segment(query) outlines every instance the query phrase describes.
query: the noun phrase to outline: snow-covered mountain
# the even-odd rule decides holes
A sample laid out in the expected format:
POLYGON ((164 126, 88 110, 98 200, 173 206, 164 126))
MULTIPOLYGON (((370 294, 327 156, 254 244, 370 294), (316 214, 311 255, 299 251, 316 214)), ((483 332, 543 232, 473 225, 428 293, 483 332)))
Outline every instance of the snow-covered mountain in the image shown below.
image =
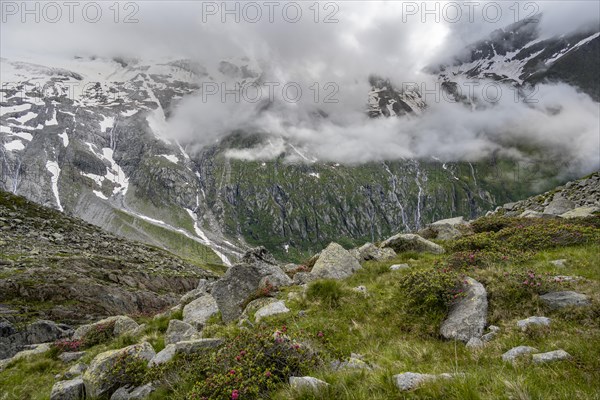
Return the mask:
MULTIPOLYGON (((432 220, 459 215, 476 216, 497 206, 553 185, 552 178, 561 172, 555 164, 524 169, 520 162, 495 157, 477 162, 446 163, 433 159, 396 161, 352 166, 321 162, 295 142, 238 132, 198 151, 192 140, 182 144, 169 135, 167 121, 181 100, 199 91, 203 81, 239 83, 260 82, 263 72, 256 62, 246 59, 234 59, 206 65, 188 60, 136 60, 75 57, 69 60, 25 60, 1 59, 0 146, 0 186, 6 190, 80 217, 119 235, 163 247, 193 261, 228 264, 249 245, 264 244, 278 256, 298 260, 334 239, 351 243, 377 239, 401 230, 413 230, 432 220), (245 149, 271 145, 271 152, 280 155, 271 160, 255 161, 239 156, 245 149)), ((582 32, 557 38, 539 39, 535 20, 525 20, 471 46, 466 54, 432 70, 447 87, 463 78, 509 81, 516 85, 534 84, 545 79, 567 81, 598 99, 597 65, 600 41, 598 32, 582 32)), ((398 90, 388 79, 371 77, 371 92, 364 95, 365 112, 372 117, 398 117, 421 114, 427 106, 418 90, 398 90)))

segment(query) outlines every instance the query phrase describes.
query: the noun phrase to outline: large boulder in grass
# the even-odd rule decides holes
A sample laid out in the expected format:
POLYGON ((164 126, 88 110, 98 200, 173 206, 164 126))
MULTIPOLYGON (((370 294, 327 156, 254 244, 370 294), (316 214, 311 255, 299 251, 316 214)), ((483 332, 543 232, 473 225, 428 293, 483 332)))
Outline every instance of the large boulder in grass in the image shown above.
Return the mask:
POLYGON ((174 319, 169 321, 169 324, 166 332, 165 333, 165 345, 178 343, 178 342, 191 340, 196 338, 200 338, 199 332, 197 331, 195 327, 183 321, 174 319))
POLYGON ((210 317, 218 313, 219 309, 216 301, 211 294, 206 294, 202 296, 186 305, 183 309, 183 321, 193 326, 197 329, 201 330, 204 326, 210 317))
POLYGON ((444 253, 444 248, 416 234, 397 234, 380 243, 380 248, 391 248, 398 253, 405 252, 417 252, 422 253, 426 252, 436 254, 440 254, 444 253))
POLYGON ((360 247, 349 251, 352 256, 353 256, 360 262, 373 260, 374 261, 386 261, 392 259, 396 256, 396 252, 390 248, 380 248, 371 243, 366 243, 360 247))
POLYGON ((539 297, 545 305, 546 304, 549 308, 554 310, 566 307, 577 307, 586 306, 590 304, 590 302, 586 295, 572 291, 563 291, 559 292, 550 292, 539 297))
POLYGON ((126 363, 138 360, 149 362, 156 354, 150 343, 144 342, 144 343, 132 345, 118 350, 113 350, 102 353, 96 356, 82 377, 85 386, 86 396, 90 398, 107 397, 111 395, 120 385, 118 375, 125 366, 118 368, 119 363, 126 363))
POLYGON ((487 313, 488 305, 486 289, 482 284, 467 276, 462 287, 464 296, 462 297, 453 304, 447 317, 443 322, 440 329, 441 335, 446 339, 462 341, 466 343, 472 338, 481 338, 487 321, 487 313))
POLYGON ((136 331, 140 326, 131 318, 127 316, 114 316, 96 322, 91 324, 83 325, 76 329, 73 335, 73 339, 81 339, 88 333, 94 329, 102 329, 105 327, 112 326, 112 333, 114 337, 118 337, 136 331))
POLYGON ((316 261, 311 272, 312 276, 317 279, 344 279, 350 276, 355 272, 362 268, 358 260, 340 245, 332 242, 321 252, 319 257, 316 261))
POLYGON ((72 380, 62 381, 57 382, 53 385, 52 390, 50 396, 50 400, 80 400, 85 398, 85 390, 83 380, 80 378, 76 378, 72 380))
POLYGON ((214 284, 211 293, 217 304, 219 310, 225 323, 233 321, 240 317, 248 300, 261 290, 270 291, 282 287, 292 285, 292 281, 279 266, 275 265, 275 260, 264 248, 260 247, 249 251, 243 257, 242 262, 229 268, 225 275, 214 284))
POLYGON ((462 216, 454 218, 440 220, 430 224, 423 230, 418 233, 426 238, 442 240, 450 240, 458 238, 464 235, 464 232, 469 229, 469 224, 462 216))

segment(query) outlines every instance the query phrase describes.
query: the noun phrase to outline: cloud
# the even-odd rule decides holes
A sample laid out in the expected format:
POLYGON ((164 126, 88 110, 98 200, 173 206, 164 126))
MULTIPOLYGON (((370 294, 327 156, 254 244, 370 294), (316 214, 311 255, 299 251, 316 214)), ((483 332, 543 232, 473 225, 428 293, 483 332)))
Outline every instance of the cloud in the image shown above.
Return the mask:
MULTIPOLYGON (((322 160, 359 162, 406 157, 438 157, 444 160, 473 159, 496 152, 526 158, 513 144, 527 142, 546 147, 549 153, 560 148, 563 156, 572 158, 578 169, 598 168, 598 106, 590 98, 565 85, 541 85, 538 104, 515 103, 507 88, 500 102, 475 110, 447 102, 432 103, 422 116, 397 119, 370 119, 365 116, 369 76, 374 74, 388 78, 397 85, 403 82, 432 82, 421 70, 435 60, 455 54, 467 45, 516 20, 514 2, 481 1, 474 10, 473 19, 468 18, 464 2, 427 2, 428 7, 437 7, 440 12, 458 3, 463 14, 461 19, 454 23, 443 17, 436 21, 436 15, 424 15, 423 2, 411 2, 419 8, 416 13, 408 13, 410 2, 386 1, 332 2, 330 8, 319 2, 318 24, 314 22, 313 2, 302 2, 302 18, 294 24, 284 19, 280 2, 271 24, 263 6, 260 22, 234 21, 230 15, 224 23, 219 15, 209 15, 203 22, 203 2, 144 1, 136 2, 138 23, 121 23, 128 10, 120 9, 119 23, 115 23, 109 2, 101 2, 104 17, 97 23, 85 22, 78 13, 74 24, 64 18, 58 23, 21 23, 20 19, 11 17, 0 26, 0 46, 3 58, 25 53, 41 58, 45 55, 87 55, 149 58, 166 56, 191 58, 212 66, 229 57, 247 57, 260 63, 267 80, 280 83, 295 82, 303 88, 303 101, 295 105, 283 101, 281 92, 269 109, 263 109, 264 103, 223 102, 216 98, 203 101, 196 97, 186 98, 174 112, 170 123, 174 137, 201 146, 214 142, 233 130, 268 133, 301 144, 322 160), (321 100, 328 82, 338 85, 337 103, 310 102, 312 85, 318 84, 321 100), (489 18, 497 4, 503 9, 496 22, 489 18), (323 23, 324 18, 333 12, 336 23, 323 23), (328 118, 314 117, 325 112, 328 118)), ((542 11, 541 33, 546 36, 560 35, 598 22, 599 3, 587 1, 519 2, 519 18, 542 11)), ((277 153, 282 146, 259 150, 258 157, 263 158, 277 153)), ((252 154, 236 154, 240 157, 252 157, 252 154)))

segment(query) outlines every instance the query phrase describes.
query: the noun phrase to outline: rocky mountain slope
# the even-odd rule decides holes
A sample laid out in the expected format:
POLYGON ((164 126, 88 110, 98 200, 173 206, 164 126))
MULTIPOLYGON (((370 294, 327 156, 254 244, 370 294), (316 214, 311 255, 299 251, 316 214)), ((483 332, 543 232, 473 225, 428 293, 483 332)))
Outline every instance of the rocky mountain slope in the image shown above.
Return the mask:
POLYGON ((597 101, 600 101, 600 80, 595 72, 600 66, 600 33, 597 26, 585 27, 578 31, 558 37, 540 38, 539 22, 543 19, 543 15, 536 15, 513 24, 505 28, 493 32, 489 38, 472 44, 466 51, 447 64, 433 67, 432 71, 439 74, 443 82, 452 83, 459 79, 480 79, 485 78, 514 84, 518 86, 533 85, 544 81, 569 83, 579 88, 597 101))
POLYGON ((79 322, 105 315, 147 313, 155 313, 170 306, 178 300, 181 294, 194 288, 200 278, 207 278, 217 276, 204 266, 190 263, 157 247, 138 243, 106 232, 77 218, 69 217, 60 212, 47 208, 0 190, 0 316, 18 324, 33 319, 52 319, 70 323, 79 322))

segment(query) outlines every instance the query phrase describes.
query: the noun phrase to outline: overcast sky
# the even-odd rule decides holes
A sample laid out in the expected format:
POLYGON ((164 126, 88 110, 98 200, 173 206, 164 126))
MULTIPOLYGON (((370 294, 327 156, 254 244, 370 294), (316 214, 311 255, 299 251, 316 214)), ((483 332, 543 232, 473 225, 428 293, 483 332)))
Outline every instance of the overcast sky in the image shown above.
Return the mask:
MULTIPOLYGON (((541 25, 542 37, 559 35, 599 23, 600 1, 531 1, 499 1, 461 2, 443 1, 425 2, 376 1, 298 2, 273 2, 273 9, 261 1, 257 2, 261 17, 245 2, 237 2, 239 22, 234 14, 223 14, 223 2, 136 1, 119 3, 118 15, 112 1, 80 3, 72 11, 73 22, 69 21, 69 8, 60 7, 61 15, 43 2, 28 2, 26 8, 38 11, 40 22, 35 22, 36 14, 25 14, 21 2, 2 1, 0 48, 2 57, 27 57, 33 61, 55 56, 71 58, 75 55, 118 56, 147 59, 162 57, 186 57, 210 64, 229 57, 245 56, 263 63, 268 68, 271 80, 301 82, 305 88, 312 82, 335 82, 340 86, 339 103, 329 110, 332 120, 316 125, 308 116, 311 110, 291 106, 264 115, 258 120, 248 104, 199 104, 192 99, 174 113, 173 130, 180 136, 198 135, 198 125, 204 139, 212 139, 231 128, 248 125, 305 142, 322 158, 365 161, 406 156, 421 157, 433 155, 449 159, 477 158, 499 148, 513 151, 481 136, 481 131, 492 131, 491 136, 511 135, 568 147, 589 168, 597 157, 598 107, 589 98, 564 85, 551 85, 542 89, 542 103, 534 107, 506 102, 483 112, 468 112, 453 105, 433 105, 422 119, 375 121, 363 119, 369 75, 376 74, 399 82, 426 81, 432 77, 422 75, 422 69, 434 62, 449 57, 495 30, 538 12, 544 13, 541 25), (547 110, 557 105, 563 108, 563 115, 550 117, 547 110), (298 17, 295 4, 301 4, 302 17, 298 17), (565 131, 578 136, 576 142, 565 131)), ((227 2, 228 9, 234 9, 236 3, 227 2)))

